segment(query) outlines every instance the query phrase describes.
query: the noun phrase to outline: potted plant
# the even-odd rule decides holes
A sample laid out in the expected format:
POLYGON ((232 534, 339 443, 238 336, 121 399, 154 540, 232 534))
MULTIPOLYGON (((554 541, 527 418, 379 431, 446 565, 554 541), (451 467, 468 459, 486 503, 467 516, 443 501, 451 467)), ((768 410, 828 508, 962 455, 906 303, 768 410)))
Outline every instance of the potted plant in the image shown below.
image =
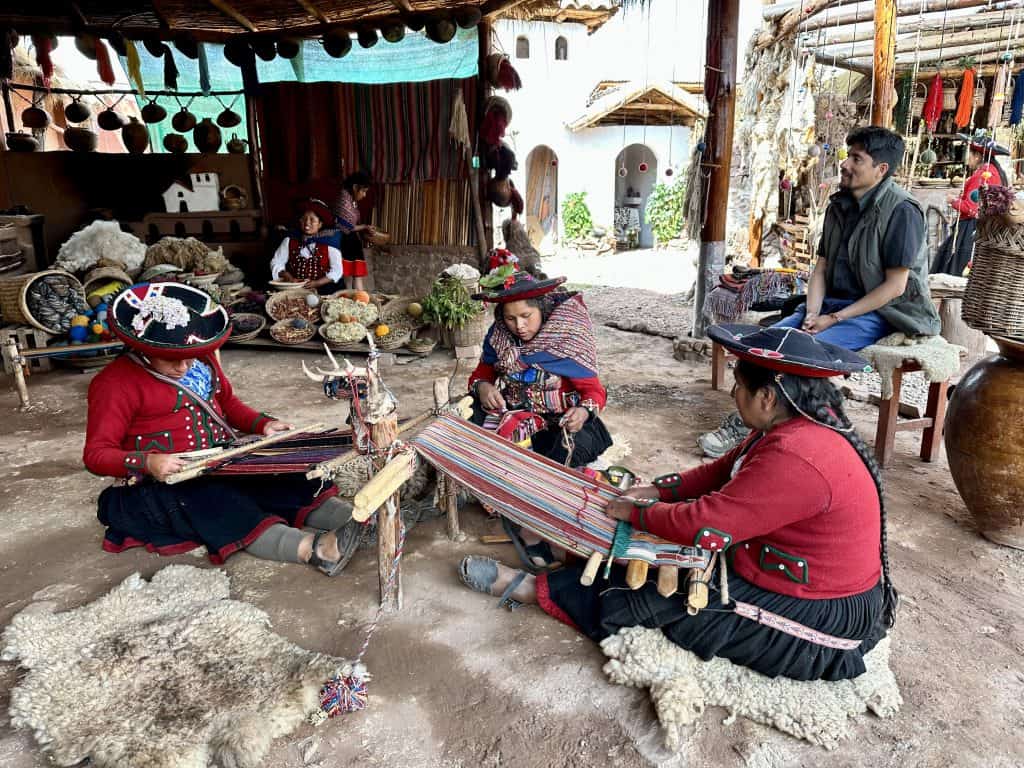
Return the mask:
POLYGON ((481 343, 488 326, 482 303, 472 300, 468 290, 462 280, 449 276, 443 275, 434 284, 431 291, 422 302, 423 314, 424 319, 441 330, 442 344, 446 346, 468 346, 481 343))

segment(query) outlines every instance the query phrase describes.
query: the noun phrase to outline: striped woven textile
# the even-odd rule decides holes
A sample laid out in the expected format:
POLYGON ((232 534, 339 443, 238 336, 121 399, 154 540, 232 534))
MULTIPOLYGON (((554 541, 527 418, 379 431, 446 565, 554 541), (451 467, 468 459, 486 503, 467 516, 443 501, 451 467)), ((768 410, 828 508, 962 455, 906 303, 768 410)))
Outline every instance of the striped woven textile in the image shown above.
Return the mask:
POLYGON ((442 180, 380 185, 380 199, 373 212, 372 224, 390 234, 394 245, 416 244, 433 245, 474 245, 476 240, 470 214, 471 199, 469 182, 465 180, 442 180))
MULTIPOLYGON (((603 512, 610 501, 622 494, 616 489, 592 480, 531 451, 525 450, 473 424, 451 416, 440 416, 410 441, 413 447, 428 461, 510 520, 532 531, 550 543, 583 557, 599 552, 606 557, 612 548, 617 522, 603 512)), ((706 568, 711 553, 697 548, 678 545, 649 534, 630 529, 629 543, 621 560, 641 560, 656 566, 668 565, 684 568, 706 568)))
POLYGON ((350 450, 354 444, 351 430, 336 430, 319 433, 300 433, 294 437, 228 460, 208 470, 205 474, 224 475, 274 474, 304 473, 317 464, 330 460, 350 450))

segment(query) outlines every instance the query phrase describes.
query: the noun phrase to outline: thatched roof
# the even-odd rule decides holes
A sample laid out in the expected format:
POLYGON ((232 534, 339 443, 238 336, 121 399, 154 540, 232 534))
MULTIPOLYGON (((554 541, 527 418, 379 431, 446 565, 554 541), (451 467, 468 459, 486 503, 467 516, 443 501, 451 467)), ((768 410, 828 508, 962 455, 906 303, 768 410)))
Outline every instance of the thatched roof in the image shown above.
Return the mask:
POLYGON ((616 14, 622 3, 618 0, 554 0, 528 0, 510 7, 503 15, 507 18, 522 20, 530 20, 556 22, 572 22, 585 24, 589 32, 593 32, 616 14))
POLYGON ((692 126, 698 118, 706 117, 707 112, 704 100, 669 82, 647 82, 625 82, 617 87, 606 87, 603 93, 592 99, 583 113, 566 125, 573 132, 596 126, 648 125, 653 126, 682 125, 692 126))
MULTIPOLYGON (((184 31, 202 41, 222 41, 235 35, 262 34, 276 36, 315 37, 332 28, 356 29, 365 26, 379 26, 419 18, 449 17, 463 11, 475 9, 492 18, 500 17, 510 9, 519 17, 542 18, 529 15, 568 12, 588 15, 600 12, 585 6, 616 4, 607 2, 588 3, 571 0, 398 0, 78 0, 72 5, 82 16, 76 20, 69 16, 67 0, 35 0, 22 2, 3 3, 0 9, 0 26, 12 26, 21 33, 42 32, 71 35, 77 26, 102 36, 115 29, 131 39, 159 38, 166 39, 184 31)), ((615 10, 599 11, 609 17, 615 10)))

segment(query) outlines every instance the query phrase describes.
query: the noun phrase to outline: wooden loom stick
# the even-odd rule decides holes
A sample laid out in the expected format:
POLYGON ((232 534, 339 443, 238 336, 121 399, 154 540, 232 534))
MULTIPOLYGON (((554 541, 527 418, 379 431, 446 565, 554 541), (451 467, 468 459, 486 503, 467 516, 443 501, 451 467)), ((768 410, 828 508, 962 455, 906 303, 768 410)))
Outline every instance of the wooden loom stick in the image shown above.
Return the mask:
POLYGON ((212 467, 221 463, 227 459, 245 455, 254 451, 294 437, 297 434, 320 431, 324 430, 324 423, 314 423, 289 430, 278 432, 255 441, 227 449, 214 455, 200 459, 185 465, 182 469, 168 477, 165 482, 169 484, 176 484, 199 476, 212 467))
POLYGON ((646 583, 649 569, 649 564, 643 560, 629 560, 627 567, 625 580, 630 589, 637 590, 646 583))
POLYGON ((667 598, 678 592, 679 570, 677 566, 662 566, 658 569, 657 590, 660 595, 667 598))
POLYGON ((12 368, 15 385, 22 407, 27 408, 29 404, 29 398, 25 376, 25 372, 15 336, 10 336, 6 342, 8 356, 12 368))
POLYGON ((579 583, 584 586, 591 586, 594 582, 604 556, 599 552, 595 551, 591 555, 588 560, 587 564, 580 578, 579 583))
POLYGON ((369 480, 355 496, 353 502, 352 518, 358 522, 365 522, 376 511, 384 506, 389 498, 396 493, 403 484, 412 477, 416 468, 416 455, 411 452, 405 452, 391 458, 383 468, 369 480))
MULTIPOLYGON (((458 502, 458 486, 451 477, 438 473, 437 497, 440 502, 440 509, 446 515, 447 527, 447 533, 449 540, 458 541, 462 536, 460 529, 458 502)), ((449 389, 449 380, 446 376, 433 379, 433 396, 435 408, 438 413, 450 403, 449 389)))
POLYGON ((695 615, 708 605, 709 597, 708 582, 716 561, 717 553, 713 553, 706 569, 693 569, 689 575, 687 601, 687 614, 695 615))

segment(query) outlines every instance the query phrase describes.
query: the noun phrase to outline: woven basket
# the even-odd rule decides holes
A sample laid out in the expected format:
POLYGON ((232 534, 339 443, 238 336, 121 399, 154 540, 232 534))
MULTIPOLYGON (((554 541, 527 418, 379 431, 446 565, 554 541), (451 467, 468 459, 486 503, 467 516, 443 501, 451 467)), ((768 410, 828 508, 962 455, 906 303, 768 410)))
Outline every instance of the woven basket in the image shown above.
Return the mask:
POLYGON ((482 344, 493 319, 488 312, 484 311, 461 327, 450 330, 453 347, 467 347, 482 344))
POLYGON ((924 83, 919 81, 915 85, 914 90, 914 94, 910 101, 909 113, 911 117, 920 117, 923 113, 924 106, 927 99, 927 87, 924 83), (919 91, 922 92, 923 95, 919 95, 919 91))
POLYGON ((324 331, 328 324, 323 324, 318 329, 318 334, 323 343, 327 345, 332 351, 355 352, 366 354, 370 351, 364 335, 360 341, 347 342, 343 342, 331 339, 325 335, 324 331))
POLYGON ((957 108, 957 99, 959 90, 959 86, 954 80, 948 79, 943 79, 943 94, 942 111, 955 111, 957 108))
POLYGON ((398 326, 396 327, 390 327, 389 332, 382 336, 374 335, 374 342, 380 350, 388 351, 400 348, 408 342, 411 336, 412 329, 405 326, 398 326))
POLYGON ((437 342, 435 340, 427 338, 415 338, 410 340, 405 344, 409 350, 420 355, 426 355, 431 353, 436 346, 437 342))
POLYGON ((58 335, 63 331, 59 328, 50 328, 38 321, 32 316, 27 304, 27 294, 31 284, 40 278, 50 275, 60 275, 69 279, 73 287, 81 294, 84 302, 84 292, 81 282, 70 273, 59 270, 45 270, 40 272, 31 273, 7 278, 0 278, 0 315, 6 323, 19 324, 29 324, 52 335, 58 335))
POLYGON ((976 109, 982 107, 986 101, 987 89, 984 81, 976 77, 975 82, 975 88, 973 96, 973 105, 976 109))
POLYGON ((417 300, 411 297, 399 297, 389 301, 382 306, 380 310, 380 320, 390 325, 396 324, 406 326, 415 329, 421 327, 425 324, 421 316, 417 317, 410 315, 407 311, 408 306, 417 300))
POLYGON ((290 314, 284 305, 293 299, 301 299, 304 304, 307 296, 316 292, 301 288, 283 291, 272 294, 267 298, 265 309, 267 315, 275 321, 279 321, 296 317, 303 317, 311 323, 320 322, 320 307, 309 307, 308 303, 304 312, 300 314, 293 310, 290 314))
POLYGON ((83 290, 87 298, 93 289, 99 287, 103 284, 115 281, 121 282, 126 286, 131 286, 133 282, 132 278, 121 268, 109 266, 95 268, 87 273, 83 282, 83 290))
POLYGON ((266 319, 262 316, 257 314, 244 312, 231 315, 232 325, 232 333, 229 340, 233 342, 242 342, 251 340, 257 337, 266 326, 266 319), (258 323, 254 330, 243 332, 237 332, 235 329, 235 321, 239 321, 245 323, 258 323))
POLYGON ((1001 218, 985 217, 979 220, 974 258, 962 306, 962 318, 969 326, 986 334, 1024 338, 1024 224, 1009 225, 1001 218))
POLYGON ((277 342, 284 345, 294 345, 304 343, 312 339, 318 330, 315 325, 311 323, 304 329, 295 329, 291 324, 291 320, 282 320, 271 326, 269 332, 271 337, 277 342))

